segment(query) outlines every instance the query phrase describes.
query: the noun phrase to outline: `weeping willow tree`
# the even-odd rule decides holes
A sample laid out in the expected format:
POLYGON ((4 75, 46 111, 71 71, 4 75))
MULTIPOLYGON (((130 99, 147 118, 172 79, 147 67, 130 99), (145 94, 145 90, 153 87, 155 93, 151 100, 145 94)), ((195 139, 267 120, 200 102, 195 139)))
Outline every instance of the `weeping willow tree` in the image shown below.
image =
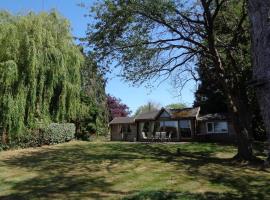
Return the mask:
POLYGON ((79 49, 73 42, 68 21, 54 11, 50 13, 42 13, 38 14, 30 13, 24 16, 14 16, 4 12, 0 12, 0 112, 0 124, 2 132, 2 142, 4 143, 20 137, 24 129, 28 129, 35 128, 38 124, 47 123, 51 121, 58 122, 70 121, 77 118, 80 115, 82 107, 80 101, 81 80, 80 73, 80 69, 84 62, 84 59, 79 49))

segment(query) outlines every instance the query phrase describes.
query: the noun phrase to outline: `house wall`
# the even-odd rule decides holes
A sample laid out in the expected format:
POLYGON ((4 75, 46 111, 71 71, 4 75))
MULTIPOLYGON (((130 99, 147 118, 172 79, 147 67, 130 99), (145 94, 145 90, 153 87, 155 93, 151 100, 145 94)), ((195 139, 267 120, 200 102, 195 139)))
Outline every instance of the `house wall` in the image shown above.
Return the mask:
POLYGON ((236 136, 235 131, 231 122, 227 122, 228 124, 228 133, 207 133, 207 122, 212 122, 225 121, 223 120, 210 120, 208 121, 198 121, 197 124, 197 130, 194 139, 202 141, 208 141, 227 142, 235 142, 236 138, 236 136))
POLYGON ((130 127, 131 132, 128 132, 124 133, 124 140, 126 141, 130 141, 132 142, 137 140, 137 128, 136 124, 131 124, 130 127))
POLYGON ((121 125, 119 124, 112 124, 114 125, 110 125, 111 139, 111 141, 122 141, 123 139, 123 134, 121 132, 121 125))
POLYGON ((122 132, 121 133, 123 124, 112 124, 114 125, 110 125, 111 136, 111 140, 114 141, 134 141, 134 138, 136 141, 137 133, 137 129, 136 124, 125 124, 130 126, 130 132, 124 131, 126 132, 122 132))

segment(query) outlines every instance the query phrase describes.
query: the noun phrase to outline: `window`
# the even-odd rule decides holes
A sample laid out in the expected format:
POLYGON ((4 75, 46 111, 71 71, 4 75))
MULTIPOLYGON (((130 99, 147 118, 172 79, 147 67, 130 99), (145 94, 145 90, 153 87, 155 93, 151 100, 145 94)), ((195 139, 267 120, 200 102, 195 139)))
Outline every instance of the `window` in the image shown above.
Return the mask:
POLYGON ((226 122, 207 122, 207 133, 228 133, 228 123, 226 122))
POLYGON ((190 138, 192 136, 191 133, 191 121, 189 120, 180 120, 179 123, 181 137, 186 138, 190 138))
POLYGON ((183 128, 190 129, 190 121, 188 120, 180 120, 179 123, 180 128, 183 128))
POLYGON ((171 138, 177 138, 178 128, 178 122, 176 121, 156 121, 155 124, 155 126, 153 130, 153 134, 156 135, 158 131, 159 132, 166 132, 167 136, 171 135, 171 138))

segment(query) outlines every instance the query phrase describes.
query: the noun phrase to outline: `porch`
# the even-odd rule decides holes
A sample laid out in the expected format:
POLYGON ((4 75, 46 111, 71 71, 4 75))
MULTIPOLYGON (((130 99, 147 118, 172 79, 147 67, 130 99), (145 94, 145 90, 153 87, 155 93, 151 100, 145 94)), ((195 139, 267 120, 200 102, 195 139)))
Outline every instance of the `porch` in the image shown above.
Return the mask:
POLYGON ((191 119, 187 119, 183 120, 161 120, 145 121, 141 121, 137 123, 137 131, 138 129, 137 136, 137 141, 146 142, 173 142, 184 141, 188 141, 192 139, 194 135, 195 125, 195 121, 191 119))

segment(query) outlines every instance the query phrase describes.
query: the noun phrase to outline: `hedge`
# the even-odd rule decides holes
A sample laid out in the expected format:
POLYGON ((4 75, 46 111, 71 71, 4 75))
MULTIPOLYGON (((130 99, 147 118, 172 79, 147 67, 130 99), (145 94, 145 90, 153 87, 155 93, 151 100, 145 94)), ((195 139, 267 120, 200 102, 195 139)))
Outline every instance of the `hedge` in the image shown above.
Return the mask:
POLYGON ((0 143, 0 151, 3 150, 14 148, 19 148, 36 147, 44 145, 48 145, 61 143, 66 142, 72 140, 75 136, 75 131, 76 129, 74 124, 72 123, 51 123, 51 124, 44 128, 43 128, 27 131, 20 136, 19 138, 11 140, 10 143, 5 145, 0 143))

